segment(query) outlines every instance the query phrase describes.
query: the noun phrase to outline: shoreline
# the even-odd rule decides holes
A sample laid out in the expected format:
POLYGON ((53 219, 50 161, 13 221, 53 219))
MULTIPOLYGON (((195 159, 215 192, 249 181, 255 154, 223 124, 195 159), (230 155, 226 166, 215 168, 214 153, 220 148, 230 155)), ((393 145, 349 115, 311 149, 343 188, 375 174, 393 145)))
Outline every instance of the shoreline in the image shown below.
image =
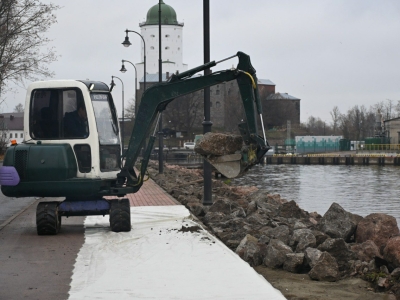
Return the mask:
MULTIPOLYGON (((397 298, 392 294, 380 292, 377 293, 372 284, 362 279, 358 276, 354 276, 343 278, 335 282, 317 281, 311 279, 307 273, 303 274, 292 273, 281 269, 277 269, 269 268, 263 265, 253 266, 253 268, 283 294, 288 299, 310 299, 314 300, 321 299, 360 299, 364 300, 375 299, 379 300, 388 299, 393 300, 397 298)), ((151 178, 179 202, 187 207, 192 213, 201 215, 206 212, 199 212, 203 209, 201 204, 191 202, 192 200, 185 196, 185 192, 189 195, 189 192, 179 190, 180 185, 185 186, 186 190, 191 189, 195 186, 202 189, 202 181, 198 179, 201 172, 200 170, 187 169, 174 165, 166 165, 164 174, 158 174, 158 164, 152 160, 148 167, 151 178)), ((243 197, 254 192, 255 187, 220 187, 213 184, 213 203, 221 196, 220 193, 229 198, 229 194, 235 194, 239 194, 243 197)), ((189 197, 195 196, 198 203, 202 196, 195 188, 196 192, 189 197)), ((236 245, 224 243, 234 252, 236 245)), ((205 224, 205 228, 215 235, 212 228, 205 224)))

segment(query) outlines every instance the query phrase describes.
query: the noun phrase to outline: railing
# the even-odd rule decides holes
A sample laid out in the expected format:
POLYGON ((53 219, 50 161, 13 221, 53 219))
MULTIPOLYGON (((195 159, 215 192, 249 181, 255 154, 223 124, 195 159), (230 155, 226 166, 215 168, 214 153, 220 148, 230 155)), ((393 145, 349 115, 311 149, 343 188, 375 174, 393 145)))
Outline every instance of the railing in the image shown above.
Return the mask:
POLYGON ((364 144, 362 148, 356 149, 359 151, 364 151, 362 150, 371 151, 400 151, 400 144, 364 144))

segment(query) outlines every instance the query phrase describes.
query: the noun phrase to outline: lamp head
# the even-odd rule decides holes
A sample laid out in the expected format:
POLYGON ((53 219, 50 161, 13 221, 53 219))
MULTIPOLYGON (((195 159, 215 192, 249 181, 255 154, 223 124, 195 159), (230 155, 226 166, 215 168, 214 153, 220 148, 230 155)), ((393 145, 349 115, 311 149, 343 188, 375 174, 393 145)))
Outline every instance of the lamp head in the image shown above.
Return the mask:
POLYGON ((129 47, 131 44, 129 40, 128 31, 126 31, 126 36, 124 42, 122 42, 122 45, 125 47, 129 47))
POLYGON ((114 84, 114 79, 113 81, 114 76, 112 76, 112 80, 110 84, 110 91, 109 89, 110 93, 113 89, 115 85, 116 86, 115 82, 114 84))
POLYGON ((124 63, 122 63, 122 66, 120 70, 122 73, 125 73, 127 70, 125 67, 124 63))

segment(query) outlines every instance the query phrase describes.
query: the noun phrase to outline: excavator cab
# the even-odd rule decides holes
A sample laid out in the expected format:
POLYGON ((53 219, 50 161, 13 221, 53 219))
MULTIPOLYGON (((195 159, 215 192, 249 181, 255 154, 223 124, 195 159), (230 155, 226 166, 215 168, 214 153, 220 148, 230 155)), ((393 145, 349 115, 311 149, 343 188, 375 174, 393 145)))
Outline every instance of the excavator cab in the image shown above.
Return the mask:
POLYGON ((5 195, 15 197, 35 196, 42 197, 55 197, 64 196, 78 198, 89 198, 96 197, 102 185, 112 184, 121 168, 121 150, 117 115, 112 96, 107 85, 100 82, 65 80, 32 83, 28 88, 24 121, 25 143, 8 148, 4 161, 4 166, 14 166, 19 177, 19 182, 13 186, 2 185, 2 190, 5 195), (89 191, 85 186, 92 187, 89 191))

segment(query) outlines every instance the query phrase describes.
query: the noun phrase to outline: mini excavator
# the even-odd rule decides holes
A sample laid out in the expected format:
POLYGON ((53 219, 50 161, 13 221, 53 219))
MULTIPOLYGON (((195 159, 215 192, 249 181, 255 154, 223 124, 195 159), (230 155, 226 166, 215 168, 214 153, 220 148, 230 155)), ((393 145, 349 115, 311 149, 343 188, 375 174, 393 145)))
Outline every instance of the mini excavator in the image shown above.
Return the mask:
POLYGON ((53 235, 59 233, 62 216, 109 215, 111 230, 115 232, 131 231, 131 225, 129 199, 123 197, 128 194, 137 192, 142 186, 155 139, 156 132, 151 133, 160 114, 172 100, 180 96, 200 90, 206 87, 233 80, 237 80, 246 116, 246 122, 239 124, 239 129, 247 150, 243 153, 237 153, 227 158, 222 157, 214 158, 209 162, 217 164, 220 168, 224 163, 231 164, 234 160, 246 169, 259 162, 264 155, 270 148, 262 128, 263 136, 259 135, 258 120, 263 124, 261 103, 259 98, 256 73, 247 54, 240 52, 230 58, 237 56, 239 60, 237 67, 232 69, 219 71, 206 76, 192 76, 199 72, 212 67, 225 60, 211 62, 173 76, 167 81, 148 88, 143 94, 127 150, 122 154, 117 113, 109 87, 100 81, 71 80, 58 80, 34 82, 29 85, 26 98, 24 120, 24 142, 10 146, 6 152, 0 172, 0 183, 3 194, 9 197, 65 197, 64 201, 43 201, 38 204, 36 212, 37 234, 42 235, 53 235), (70 130, 71 118, 79 123, 80 130, 70 130), (140 168, 133 169, 144 147, 140 168))

